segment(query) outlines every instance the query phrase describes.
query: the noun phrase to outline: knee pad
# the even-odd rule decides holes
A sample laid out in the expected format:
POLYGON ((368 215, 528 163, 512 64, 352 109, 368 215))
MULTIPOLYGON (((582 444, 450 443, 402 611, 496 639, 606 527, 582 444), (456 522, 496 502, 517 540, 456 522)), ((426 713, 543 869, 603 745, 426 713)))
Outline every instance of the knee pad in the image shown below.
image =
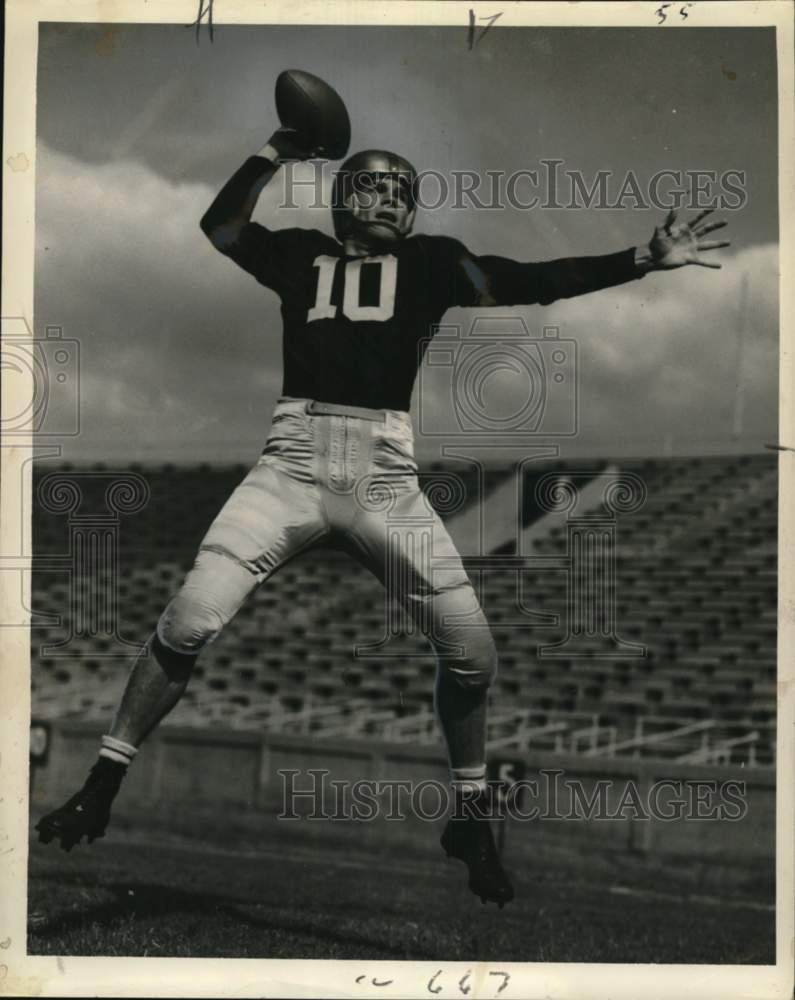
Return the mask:
POLYGON ((183 587, 166 608, 157 624, 157 638, 167 648, 179 654, 195 656, 218 635, 225 623, 222 614, 212 603, 209 595, 183 587))
POLYGON ((463 647, 463 654, 458 657, 439 656, 439 669, 462 687, 469 690, 485 689, 491 685, 497 675, 497 650, 492 636, 489 630, 480 628, 467 630, 465 640, 458 643, 463 647))
POLYGON ((156 629, 149 642, 149 650, 170 681, 177 683, 187 681, 190 677, 197 658, 197 654, 177 652, 164 644, 160 639, 156 629))

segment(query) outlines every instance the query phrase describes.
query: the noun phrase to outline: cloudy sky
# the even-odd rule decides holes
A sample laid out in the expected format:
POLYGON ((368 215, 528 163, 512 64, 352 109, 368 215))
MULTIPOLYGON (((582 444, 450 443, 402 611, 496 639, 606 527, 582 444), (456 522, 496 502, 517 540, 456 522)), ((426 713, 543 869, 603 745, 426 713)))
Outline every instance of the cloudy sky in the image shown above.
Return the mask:
MULTIPOLYGON (((38 76, 36 330, 56 324, 81 344, 81 434, 63 449, 71 460, 253 461, 261 448, 281 383, 281 332, 277 298, 211 248, 197 222, 227 177, 266 141, 277 122, 271 94, 282 68, 306 68, 333 83, 349 106, 353 127, 352 149, 381 146, 401 151, 422 170, 536 170, 541 159, 559 159, 591 181, 601 169, 613 172, 612 191, 631 170, 644 188, 656 170, 746 171, 747 204, 725 213, 733 246, 721 253, 722 271, 690 267, 568 302, 517 310, 536 336, 549 324, 579 344, 580 434, 561 443, 565 457, 760 448, 777 437, 778 322, 775 38, 769 30, 495 29, 470 53, 465 29, 217 27, 213 44, 181 26, 46 25, 41 28, 38 76), (731 439, 738 390, 743 401, 740 438, 731 439)), ((448 207, 418 217, 417 231, 455 235, 475 253, 496 253, 522 260, 607 252, 647 241, 660 212, 631 206, 617 209, 461 211, 448 207)), ((275 213, 279 191, 264 193, 255 216, 275 227, 303 225, 331 231, 325 210, 275 213)), ((423 416, 442 427, 449 404, 449 374, 435 370, 422 379, 423 416)), ((527 390, 504 372, 486 390, 504 406, 527 390)), ((418 439, 418 454, 432 459, 439 442, 418 439)), ((446 321, 469 323, 472 315, 452 310, 446 321)))

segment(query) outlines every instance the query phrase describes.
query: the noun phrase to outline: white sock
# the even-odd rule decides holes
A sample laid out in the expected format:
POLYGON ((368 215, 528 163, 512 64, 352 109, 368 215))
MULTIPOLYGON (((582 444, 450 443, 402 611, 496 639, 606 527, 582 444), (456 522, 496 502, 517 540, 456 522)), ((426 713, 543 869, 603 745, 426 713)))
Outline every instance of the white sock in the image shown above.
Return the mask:
POLYGON ((99 752, 99 757, 105 757, 127 766, 131 763, 138 750, 131 745, 108 735, 102 735, 101 748, 99 752))
POLYGON ((469 795, 485 791, 487 787, 486 772, 486 763, 474 767, 456 768, 450 768, 451 784, 453 791, 469 795))

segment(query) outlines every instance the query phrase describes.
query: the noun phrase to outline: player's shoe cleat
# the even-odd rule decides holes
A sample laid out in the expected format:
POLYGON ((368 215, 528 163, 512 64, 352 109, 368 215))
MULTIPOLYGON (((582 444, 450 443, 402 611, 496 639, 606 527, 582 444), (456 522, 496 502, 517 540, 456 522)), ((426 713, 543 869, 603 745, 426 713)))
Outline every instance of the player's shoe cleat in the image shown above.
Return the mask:
POLYGON ((101 756, 91 770, 83 787, 61 807, 43 817, 35 827, 39 834, 39 842, 46 844, 56 838, 64 850, 68 851, 86 835, 89 844, 95 839, 103 837, 110 817, 110 809, 126 771, 126 766, 101 756))
POLYGON ((484 902, 495 901, 500 909, 514 898, 514 890, 509 878, 501 864, 488 820, 470 816, 460 818, 450 818, 442 836, 440 842, 448 857, 452 857, 463 861, 469 869, 469 889, 484 902))

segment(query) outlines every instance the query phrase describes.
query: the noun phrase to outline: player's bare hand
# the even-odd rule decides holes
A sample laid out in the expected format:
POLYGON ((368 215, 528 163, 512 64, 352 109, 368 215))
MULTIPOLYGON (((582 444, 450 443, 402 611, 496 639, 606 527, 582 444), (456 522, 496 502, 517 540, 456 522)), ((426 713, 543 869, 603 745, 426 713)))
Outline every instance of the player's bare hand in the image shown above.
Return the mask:
POLYGON ((727 225, 725 220, 706 222, 702 221, 711 213, 713 209, 706 209, 700 212, 688 223, 676 223, 677 211, 671 208, 662 226, 656 227, 648 248, 650 259, 648 265, 650 270, 663 269, 674 269, 690 264, 717 269, 722 266, 719 262, 699 256, 704 252, 715 250, 731 246, 729 241, 704 239, 708 234, 727 225))

